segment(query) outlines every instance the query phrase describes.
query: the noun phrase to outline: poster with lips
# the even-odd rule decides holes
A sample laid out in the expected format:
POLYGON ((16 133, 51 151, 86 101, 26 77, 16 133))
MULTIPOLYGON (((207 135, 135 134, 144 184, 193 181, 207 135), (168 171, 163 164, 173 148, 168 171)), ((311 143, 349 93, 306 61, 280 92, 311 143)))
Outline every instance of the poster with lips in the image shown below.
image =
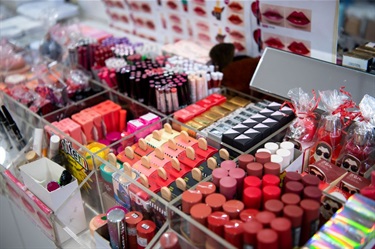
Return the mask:
POLYGON ((258 0, 251 3, 251 13, 250 18, 252 25, 252 55, 261 55, 262 51, 267 47, 272 47, 305 56, 308 56, 330 62, 336 63, 336 52, 337 40, 338 0, 326 1, 311 0, 291 1, 276 1, 258 0))
POLYGON ((118 29, 126 33, 133 33, 133 27, 134 29, 132 18, 131 19, 130 7, 124 2, 126 1, 122 1, 116 0, 118 1, 110 0, 103 0, 104 3, 106 8, 106 12, 110 20, 110 26, 114 28, 118 29))

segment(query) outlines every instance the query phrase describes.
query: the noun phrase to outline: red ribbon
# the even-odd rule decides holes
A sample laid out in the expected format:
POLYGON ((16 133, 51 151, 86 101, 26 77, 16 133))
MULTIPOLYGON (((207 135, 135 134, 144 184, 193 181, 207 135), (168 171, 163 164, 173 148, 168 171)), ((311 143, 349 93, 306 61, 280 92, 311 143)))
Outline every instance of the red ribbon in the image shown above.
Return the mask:
POLYGON ((309 112, 298 112, 298 115, 297 115, 297 111, 296 107, 291 103, 292 102, 286 101, 281 105, 280 109, 283 108, 286 104, 289 108, 293 109, 292 110, 296 115, 296 116, 302 115, 306 115, 306 117, 311 117, 315 118, 316 117, 316 113, 315 115, 314 110, 316 110, 320 101, 320 96, 317 100, 316 95, 316 93, 314 89, 312 90, 313 98, 314 102, 315 100, 315 105, 311 108, 309 112))
POLYGON ((356 118, 360 115, 360 112, 348 111, 347 109, 356 107, 357 109, 358 107, 355 102, 351 99, 351 95, 349 92, 345 91, 344 90, 345 87, 343 85, 340 89, 340 92, 343 94, 348 96, 350 98, 347 100, 343 102, 345 103, 343 103, 332 112, 332 115, 339 114, 340 114, 340 118, 342 123, 344 126, 345 127, 348 125, 356 118), (346 121, 344 120, 347 119, 346 121))

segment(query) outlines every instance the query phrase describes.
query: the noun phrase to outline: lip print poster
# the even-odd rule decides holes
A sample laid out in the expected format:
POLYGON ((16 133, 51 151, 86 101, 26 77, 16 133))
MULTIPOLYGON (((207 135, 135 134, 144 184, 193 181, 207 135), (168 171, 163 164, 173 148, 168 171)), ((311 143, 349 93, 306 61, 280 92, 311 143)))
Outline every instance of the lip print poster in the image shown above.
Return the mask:
POLYGON ((251 55, 255 56, 260 55, 266 47, 272 47, 305 56, 309 56, 326 61, 336 63, 337 36, 338 8, 338 0, 320 1, 322 0, 302 0, 296 1, 258 0, 251 3, 251 20, 253 36, 252 39, 252 48, 251 55))

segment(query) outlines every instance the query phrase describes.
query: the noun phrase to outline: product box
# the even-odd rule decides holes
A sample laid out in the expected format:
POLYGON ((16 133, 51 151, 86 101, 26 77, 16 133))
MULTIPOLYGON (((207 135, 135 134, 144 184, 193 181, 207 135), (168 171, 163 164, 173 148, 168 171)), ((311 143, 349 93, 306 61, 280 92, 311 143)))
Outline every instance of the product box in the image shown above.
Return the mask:
MULTIPOLYGON (((27 188, 49 207, 54 211, 59 220, 73 232, 73 233, 78 234, 86 228, 86 221, 81 194, 78 188, 78 184, 77 179, 74 178, 70 183, 51 192, 48 191, 46 187, 50 181, 58 181, 62 173, 66 169, 47 158, 42 158, 33 162, 20 167, 21 175, 27 188)), ((62 227, 60 231, 63 231, 62 227)))
POLYGON ((365 178, 350 172, 348 172, 343 179, 339 182, 337 186, 345 192, 348 194, 347 198, 353 194, 358 193, 359 193, 361 189, 370 185, 371 181, 365 178))
POLYGON ((368 71, 369 67, 372 63, 373 61, 373 57, 371 54, 362 52, 360 51, 354 51, 343 54, 343 58, 342 65, 345 66, 357 69, 364 71, 368 71))
POLYGON ((340 179, 344 177, 347 172, 346 170, 339 167, 329 162, 324 160, 320 160, 320 161, 313 163, 315 164, 310 164, 308 167, 308 173, 314 175, 318 176, 320 180, 327 183, 331 183, 340 179))

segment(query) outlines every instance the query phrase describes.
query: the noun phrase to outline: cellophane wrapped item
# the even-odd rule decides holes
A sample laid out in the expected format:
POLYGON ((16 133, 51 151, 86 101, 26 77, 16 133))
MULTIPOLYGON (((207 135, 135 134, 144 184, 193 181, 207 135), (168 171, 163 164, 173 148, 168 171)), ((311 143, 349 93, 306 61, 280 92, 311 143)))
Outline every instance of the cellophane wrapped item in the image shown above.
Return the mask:
POLYGON ((291 141, 299 148, 303 151, 310 147, 314 144, 314 139, 317 128, 319 121, 319 116, 316 112, 319 102, 319 98, 316 97, 315 91, 312 91, 312 94, 306 93, 300 88, 296 88, 289 90, 288 95, 292 102, 287 104, 292 108, 296 116, 296 117, 289 126, 285 136, 285 140, 291 141))
POLYGON ((328 90, 319 92, 323 110, 325 111, 321 117, 316 134, 316 141, 310 151, 309 163, 312 164, 320 160, 325 160, 334 164, 335 164, 342 147, 342 140, 344 136, 343 129, 348 126, 353 119, 358 115, 358 111, 354 109, 356 105, 352 99, 350 93, 345 91, 343 86, 340 90, 328 90))
POLYGON ((338 166, 347 170, 350 172, 369 178, 375 164, 375 97, 366 94, 361 101, 359 105, 359 114, 356 120, 349 128, 341 151, 337 161, 338 166))

